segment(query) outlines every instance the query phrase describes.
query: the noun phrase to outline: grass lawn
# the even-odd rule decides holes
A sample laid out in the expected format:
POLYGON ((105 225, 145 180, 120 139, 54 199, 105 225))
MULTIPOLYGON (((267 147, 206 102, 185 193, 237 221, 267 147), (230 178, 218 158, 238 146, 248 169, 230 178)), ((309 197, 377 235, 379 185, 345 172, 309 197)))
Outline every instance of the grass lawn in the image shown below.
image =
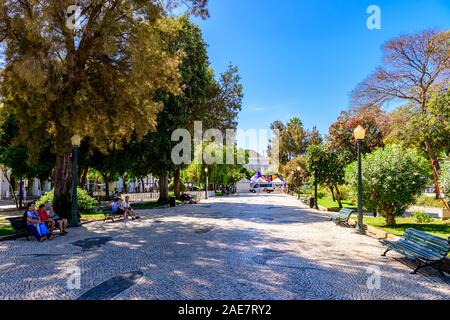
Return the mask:
MULTIPOLYGON (((371 226, 391 234, 398 236, 402 236, 408 228, 413 228, 417 230, 425 232, 446 239, 450 236, 450 222, 436 219, 433 219, 433 222, 420 224, 413 218, 396 218, 397 226, 393 227, 386 227, 386 220, 382 217, 364 217, 364 223, 371 226)), ((356 215, 352 218, 356 219, 356 215)))
MULTIPOLYGON (((330 198, 324 197, 326 198, 321 198, 318 200, 318 204, 321 206, 325 207, 333 211, 340 211, 340 209, 337 201, 335 202, 330 198)), ((347 208, 356 209, 356 205, 351 202, 347 200, 342 200, 342 204, 344 208, 347 208)))
POLYGON ((9 225, 0 225, 0 236, 4 236, 12 234, 14 234, 14 232, 13 228, 9 225))
POLYGON ((95 213, 93 214, 81 214, 81 220, 87 220, 100 219, 104 219, 104 217, 105 217, 103 213, 95 213))

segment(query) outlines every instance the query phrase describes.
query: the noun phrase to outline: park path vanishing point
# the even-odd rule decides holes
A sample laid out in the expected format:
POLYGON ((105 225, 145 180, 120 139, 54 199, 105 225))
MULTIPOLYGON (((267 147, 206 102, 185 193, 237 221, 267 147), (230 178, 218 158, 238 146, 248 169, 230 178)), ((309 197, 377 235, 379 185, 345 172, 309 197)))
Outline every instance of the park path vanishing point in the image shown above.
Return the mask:
POLYGON ((136 221, 109 223, 95 222, 70 231, 69 235, 42 243, 22 240, 0 242, 0 299, 189 299, 279 299, 283 300, 316 299, 450 299, 450 280, 439 277, 433 270, 411 276, 411 269, 402 262, 401 256, 392 253, 387 257, 381 257, 383 249, 376 239, 355 234, 352 229, 339 227, 328 221, 326 214, 306 209, 293 197, 282 195, 247 195, 211 199, 196 205, 141 211, 143 219, 136 221), (81 275, 77 284, 77 271, 81 275))

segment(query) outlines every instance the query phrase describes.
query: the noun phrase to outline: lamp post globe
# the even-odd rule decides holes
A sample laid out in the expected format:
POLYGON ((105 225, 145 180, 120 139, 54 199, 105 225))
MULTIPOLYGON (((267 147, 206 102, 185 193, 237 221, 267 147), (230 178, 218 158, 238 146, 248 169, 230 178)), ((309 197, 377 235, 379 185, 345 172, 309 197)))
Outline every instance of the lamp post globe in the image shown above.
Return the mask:
POLYGON ((354 131, 354 136, 357 142, 358 169, 358 219, 357 223, 356 228, 357 233, 361 233, 361 234, 365 233, 364 227, 363 216, 363 206, 362 191, 363 187, 362 178, 362 171, 361 148, 361 143, 365 138, 366 130, 360 124, 354 131))
POLYGON ((78 149, 81 143, 81 138, 78 134, 71 137, 72 150, 73 154, 72 167, 72 199, 71 214, 71 218, 70 227, 79 227, 80 225, 78 218, 78 198, 77 194, 78 180, 78 163, 77 165, 78 157, 78 149))

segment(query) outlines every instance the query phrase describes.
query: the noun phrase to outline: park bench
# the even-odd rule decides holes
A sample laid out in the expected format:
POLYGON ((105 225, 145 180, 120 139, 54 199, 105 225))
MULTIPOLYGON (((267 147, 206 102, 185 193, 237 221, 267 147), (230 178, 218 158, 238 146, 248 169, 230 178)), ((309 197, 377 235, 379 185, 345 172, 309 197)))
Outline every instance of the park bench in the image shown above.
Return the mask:
POLYGON ((410 227, 398 241, 392 241, 383 239, 379 241, 388 248, 387 249, 382 256, 386 256, 389 251, 393 250, 418 263, 417 267, 411 274, 416 274, 421 269, 427 267, 438 267, 438 270, 442 276, 446 275, 442 272, 442 267, 444 260, 450 251, 450 236, 448 240, 422 232, 416 230, 410 227))
POLYGON ((100 206, 100 211, 102 211, 105 217, 104 220, 104 222, 109 219, 113 221, 111 222, 115 222, 115 220, 113 219, 124 218, 124 214, 119 212, 113 212, 111 206, 102 206, 101 208, 100 206))
POLYGON ((183 201, 184 204, 198 204, 199 201, 197 196, 195 195, 188 194, 184 194, 180 196, 180 200, 183 201))
POLYGON ((300 196, 300 200, 303 204, 308 205, 310 204, 310 197, 302 196, 300 196))
POLYGON ((344 208, 339 211, 341 212, 335 213, 330 215, 330 221, 334 221, 337 225, 346 225, 346 226, 350 227, 349 222, 349 220, 351 216, 354 212, 354 209, 344 208))
POLYGON ((24 220, 23 216, 19 216, 21 217, 12 217, 6 218, 10 223, 15 232, 15 238, 25 237, 29 242, 29 237, 31 234, 26 228, 26 223, 24 220))

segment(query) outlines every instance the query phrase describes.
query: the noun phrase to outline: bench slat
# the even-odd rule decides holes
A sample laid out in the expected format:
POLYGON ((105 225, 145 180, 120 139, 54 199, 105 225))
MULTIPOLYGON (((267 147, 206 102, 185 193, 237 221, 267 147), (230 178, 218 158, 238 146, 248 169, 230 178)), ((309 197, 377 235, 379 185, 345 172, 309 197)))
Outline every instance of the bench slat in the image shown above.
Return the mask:
POLYGON ((446 240, 441 238, 418 231, 412 228, 409 228, 401 239, 397 241, 381 240, 384 245, 391 249, 399 252, 411 258, 418 258, 430 261, 439 261, 445 258, 450 251, 450 246, 446 240))
POLYGON ((440 238, 432 236, 431 237, 425 233, 419 232, 413 229, 408 229, 404 236, 404 238, 417 243, 422 246, 430 249, 431 250, 435 250, 444 253, 450 251, 450 246, 447 240, 440 238))
POLYGON ((391 245, 396 248, 402 249, 409 252, 414 254, 417 258, 418 257, 433 261, 440 260, 444 257, 444 255, 433 251, 430 251, 421 247, 417 246, 417 244, 409 242, 406 240, 400 240, 396 242, 391 245))

